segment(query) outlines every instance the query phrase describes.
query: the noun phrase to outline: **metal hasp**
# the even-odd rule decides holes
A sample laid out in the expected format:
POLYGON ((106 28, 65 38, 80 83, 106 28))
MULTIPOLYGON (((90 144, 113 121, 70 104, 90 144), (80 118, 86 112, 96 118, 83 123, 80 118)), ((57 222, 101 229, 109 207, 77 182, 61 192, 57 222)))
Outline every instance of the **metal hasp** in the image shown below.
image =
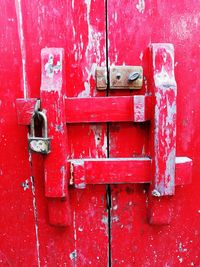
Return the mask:
POLYGON ((44 154, 48 154, 50 151, 50 138, 48 138, 48 127, 47 118, 45 113, 41 111, 36 111, 38 112, 35 112, 31 120, 30 131, 30 133, 28 137, 29 145, 29 149, 33 152, 44 154), (35 117, 37 116, 41 118, 42 118, 42 137, 36 137, 35 134, 35 117))
MULTIPOLYGON (((189 157, 176 157, 176 101, 177 87, 174 75, 174 49, 172 44, 152 44, 150 48, 152 67, 152 78, 149 82, 151 86, 151 93, 143 95, 102 97, 69 98, 65 97, 64 50, 60 48, 44 48, 41 54, 42 61, 41 106, 48 119, 48 132, 51 139, 51 153, 44 156, 45 195, 48 200, 49 219, 51 224, 59 226, 65 226, 70 224, 70 206, 68 192, 68 186, 73 184, 76 188, 83 189, 89 184, 107 184, 144 183, 149 184, 148 211, 149 223, 160 225, 169 224, 173 217, 171 206, 176 186, 191 183, 192 161, 189 157), (115 122, 124 122, 145 123, 150 120, 150 136, 149 141, 151 149, 149 155, 129 158, 89 158, 69 159, 67 143, 67 124, 115 122)), ((30 125, 37 101, 36 99, 18 99, 17 104, 19 124, 30 125)), ((134 82, 141 78, 141 68, 132 69, 121 76, 121 68, 113 67, 112 73, 118 78, 124 76, 129 81, 134 82)), ((105 73, 101 69, 103 78, 105 73)))

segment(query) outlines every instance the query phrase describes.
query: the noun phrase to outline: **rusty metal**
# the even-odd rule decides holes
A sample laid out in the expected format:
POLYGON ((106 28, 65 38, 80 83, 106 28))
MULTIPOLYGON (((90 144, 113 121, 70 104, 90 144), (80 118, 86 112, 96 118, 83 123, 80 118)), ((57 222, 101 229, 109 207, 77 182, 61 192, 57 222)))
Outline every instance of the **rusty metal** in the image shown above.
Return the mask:
POLYGON ((97 67, 95 75, 96 79, 96 86, 98 90, 106 90, 107 88, 107 71, 105 67, 97 67))
POLYGON ((110 69, 110 89, 141 89, 143 84, 143 68, 139 66, 111 66, 110 69))
POLYGON ((44 154, 48 154, 50 151, 50 139, 48 136, 48 129, 47 118, 45 113, 41 111, 36 111, 38 112, 35 112, 32 118, 30 128, 30 133, 28 137, 29 145, 29 149, 34 152, 44 154), (41 137, 36 137, 35 134, 35 116, 39 115, 43 120, 43 127, 42 132, 43 136, 41 137))

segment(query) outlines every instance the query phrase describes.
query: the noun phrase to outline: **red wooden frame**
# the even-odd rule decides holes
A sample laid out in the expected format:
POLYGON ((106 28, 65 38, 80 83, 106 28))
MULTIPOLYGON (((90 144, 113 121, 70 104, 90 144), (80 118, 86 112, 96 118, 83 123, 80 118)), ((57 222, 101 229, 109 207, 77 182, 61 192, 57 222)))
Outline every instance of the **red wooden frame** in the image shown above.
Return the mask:
MULTIPOLYGON (((157 201, 155 197, 174 195, 175 185, 183 185, 191 182, 191 176, 192 160, 186 157, 180 157, 176 158, 175 152, 176 148, 176 84, 174 76, 174 52, 172 44, 153 44, 151 48, 152 54, 154 86, 154 96, 145 95, 105 97, 71 98, 66 98, 63 89, 65 85, 64 64, 64 50, 60 48, 47 48, 42 50, 42 66, 41 107, 47 114, 49 127, 49 136, 52 140, 52 150, 50 154, 45 157, 44 165, 45 181, 45 194, 49 199, 48 203, 50 223, 56 225, 68 225, 70 222, 70 209, 67 185, 72 183, 78 188, 85 188, 86 184, 142 183, 151 183, 149 212, 150 216, 150 222, 154 224, 170 223, 170 216, 166 213, 164 219, 160 221, 159 214, 160 204, 156 205, 157 201), (66 123, 121 122, 143 122, 151 120, 152 130, 152 156, 144 158, 75 159, 71 160, 68 158, 67 141, 67 128, 66 123), (69 178, 69 167, 71 172, 69 178)), ((18 117, 19 124, 25 125, 29 125, 33 114, 36 107, 37 99, 17 99, 18 117)), ((169 205, 166 200, 164 206, 169 205)))
MULTIPOLYGON (((64 119, 66 123, 90 123, 113 122, 142 122, 147 121, 151 119, 152 109, 152 97, 148 95, 138 95, 136 96, 126 96, 106 97, 102 97, 94 98, 96 97, 80 98, 65 98, 65 117, 64 119)), ((37 99, 17 99, 18 119, 19 124, 25 125, 29 125, 32 116, 34 112, 35 106, 37 99)))
MULTIPOLYGON (((148 157, 143 157, 139 158, 124 158, 90 159, 75 159, 67 161, 71 164, 71 168, 70 184, 74 184, 76 188, 82 189, 86 187, 87 184, 113 184, 136 183, 153 183, 150 176, 152 165, 152 160, 148 157)), ((176 161, 175 176, 175 185, 180 185, 187 184, 191 183, 192 165, 192 159, 185 157, 177 157, 175 163, 176 161)))

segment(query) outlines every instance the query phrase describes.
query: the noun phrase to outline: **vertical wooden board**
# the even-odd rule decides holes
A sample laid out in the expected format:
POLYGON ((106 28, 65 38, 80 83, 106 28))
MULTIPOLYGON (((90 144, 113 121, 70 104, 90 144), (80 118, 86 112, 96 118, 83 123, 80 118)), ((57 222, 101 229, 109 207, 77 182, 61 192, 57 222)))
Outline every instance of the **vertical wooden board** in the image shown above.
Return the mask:
POLYGON ((24 80, 22 64, 22 52, 19 40, 20 36, 19 13, 18 14, 15 1, 1 1, 0 12, 0 49, 1 53, 0 72, 0 156, 0 230, 0 266, 28 266, 31 262, 31 266, 37 266, 38 262, 39 252, 37 244, 37 225, 35 205, 34 190, 30 169, 29 156, 27 146, 27 128, 18 125, 15 102, 16 98, 27 96, 26 89, 24 85, 24 80))
MULTIPOLYGON (((28 84, 31 97, 38 97, 40 94, 40 78, 41 74, 40 65, 40 52, 43 47, 62 47, 65 49, 66 61, 66 95, 75 97, 94 96, 105 95, 105 93, 96 93, 94 74, 97 65, 106 66, 105 49, 105 2, 100 0, 83 1, 85 0, 49 1, 38 0, 36 1, 22 1, 21 5, 22 9, 24 40, 26 45, 26 68, 28 84)), ((106 266, 108 259, 108 235, 106 197, 106 186, 89 186, 83 190, 78 190, 70 187, 69 194, 72 212, 72 225, 65 228, 53 227, 49 225, 47 214, 47 202, 44 195, 43 166, 41 156, 33 155, 32 163, 35 182, 38 219, 39 244, 40 248, 40 260, 41 266, 106 266)), ((69 152, 71 158, 88 157, 107 157, 107 149, 106 125, 88 125, 82 124, 73 126, 67 125, 68 131, 69 152)))
MULTIPOLYGON (((192 185, 176 188, 176 194, 171 200, 171 207, 173 215, 172 223, 168 226, 159 227, 149 225, 147 219, 147 208, 148 202, 147 193, 148 189, 138 185, 112 186, 111 229, 111 254, 113 266, 177 266, 181 265, 188 266, 198 266, 200 262, 200 253, 198 244, 200 239, 199 230, 200 226, 199 219, 199 203, 200 203, 198 174, 200 165, 198 153, 200 144, 198 140, 200 107, 198 94, 199 82, 197 75, 200 66, 199 55, 199 38, 198 31, 200 20, 199 12, 200 4, 195 1, 149 1, 109 0, 108 5, 108 18, 109 60, 110 64, 142 65, 144 69, 144 75, 147 79, 147 86, 142 92, 149 89, 150 74, 149 67, 151 63, 148 56, 147 49, 150 43, 173 43, 175 47, 175 76, 177 83, 177 156, 184 154, 193 158, 194 164, 192 185), (123 245, 118 241, 123 239, 123 245)), ((149 153, 149 147, 144 145, 148 142, 148 133, 138 134, 132 129, 134 126, 122 124, 110 126, 110 157, 120 156, 133 157, 133 152, 138 154, 149 153)), ((129 92, 120 92, 124 94, 129 92)))

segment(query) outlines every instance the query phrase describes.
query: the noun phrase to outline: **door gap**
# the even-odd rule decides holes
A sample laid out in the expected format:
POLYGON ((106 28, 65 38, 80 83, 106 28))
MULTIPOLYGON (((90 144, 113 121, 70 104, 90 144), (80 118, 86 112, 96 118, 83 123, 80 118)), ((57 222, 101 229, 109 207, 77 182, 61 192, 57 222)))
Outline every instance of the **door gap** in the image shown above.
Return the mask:
POLYGON ((35 187, 35 183, 33 167, 33 160, 31 152, 29 150, 29 156, 30 174, 30 180, 31 184, 32 198, 33 209, 35 224, 35 230, 36 244, 37 262, 38 265, 36 266, 40 267, 41 266, 40 261, 40 242, 39 237, 38 220, 38 213, 36 199, 35 187))
MULTIPOLYGON (((108 184, 106 187, 107 208, 108 214, 108 266, 110 267, 112 266, 111 253, 111 229, 112 225, 111 210, 111 204, 112 206, 111 199, 111 186, 108 184)), ((108 98, 109 94, 110 83, 109 78, 109 52, 108 47, 109 49, 108 38, 108 0, 105 0, 105 17, 106 23, 105 21, 106 29, 106 60, 107 78, 107 86, 106 95, 108 98)), ((110 156, 109 145, 110 134, 109 123, 107 123, 106 127, 107 127, 106 131, 107 135, 107 158, 111 157, 110 156)))

